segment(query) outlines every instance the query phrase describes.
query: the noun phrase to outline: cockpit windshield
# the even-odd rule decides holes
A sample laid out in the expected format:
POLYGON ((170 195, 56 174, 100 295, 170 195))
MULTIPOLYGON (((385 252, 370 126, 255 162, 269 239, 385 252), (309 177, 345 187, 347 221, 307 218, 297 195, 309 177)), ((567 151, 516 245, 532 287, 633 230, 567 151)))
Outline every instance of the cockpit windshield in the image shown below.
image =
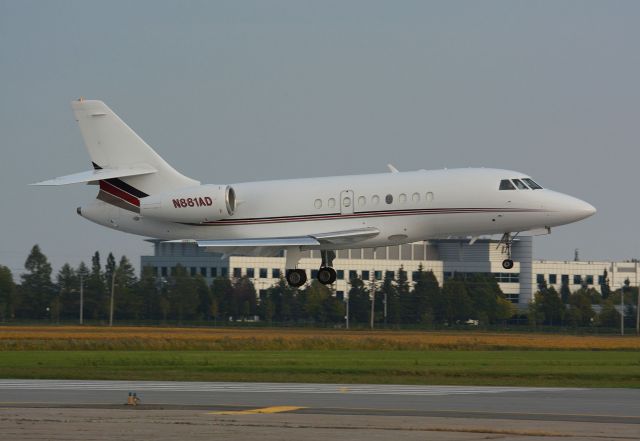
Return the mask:
POLYGON ((527 190, 531 189, 534 190, 543 188, 538 184, 530 178, 521 178, 519 179, 516 178, 512 179, 504 179, 500 181, 499 190, 527 190))
POLYGON ((499 190, 514 190, 516 189, 512 182, 510 180, 506 179, 502 180, 501 180, 499 188, 499 190))
POLYGON ((528 184, 530 188, 534 190, 538 189, 542 189, 542 187, 531 179, 532 178, 523 178, 523 182, 524 181, 528 184))
POLYGON ((521 190, 528 190, 529 188, 519 179, 513 179, 513 181, 517 188, 521 190))

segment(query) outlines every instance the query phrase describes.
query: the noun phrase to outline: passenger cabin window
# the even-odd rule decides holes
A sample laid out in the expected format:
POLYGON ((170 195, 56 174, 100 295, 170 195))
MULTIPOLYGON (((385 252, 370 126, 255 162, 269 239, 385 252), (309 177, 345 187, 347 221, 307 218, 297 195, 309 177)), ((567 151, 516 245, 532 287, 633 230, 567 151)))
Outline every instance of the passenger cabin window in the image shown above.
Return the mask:
POLYGON ((360 196, 358 199, 358 205, 362 207, 363 206, 365 206, 366 202, 366 197, 364 196, 360 196))
POLYGON ((374 205, 378 205, 380 200, 379 196, 378 195, 374 195, 371 200, 373 204, 374 205))
POLYGON ((511 181, 507 179, 503 179, 500 183, 499 190, 514 190, 516 189, 512 182, 511 181))
POLYGON ((314 201, 314 205, 316 209, 320 209, 322 207, 322 203, 321 199, 317 199, 314 201))
POLYGON ((530 178, 524 178, 523 181, 527 183, 530 188, 534 190, 537 189, 542 189, 542 187, 530 178))
POLYGON ((330 208, 334 208, 336 204, 336 200, 334 198, 330 198, 328 201, 328 205, 330 208))
POLYGON ((385 198, 385 202, 388 204, 392 204, 393 200, 393 196, 391 194, 387 194, 385 198))
POLYGON ((513 183, 515 184, 518 189, 523 190, 527 190, 529 189, 521 180, 517 179, 513 179, 513 183))

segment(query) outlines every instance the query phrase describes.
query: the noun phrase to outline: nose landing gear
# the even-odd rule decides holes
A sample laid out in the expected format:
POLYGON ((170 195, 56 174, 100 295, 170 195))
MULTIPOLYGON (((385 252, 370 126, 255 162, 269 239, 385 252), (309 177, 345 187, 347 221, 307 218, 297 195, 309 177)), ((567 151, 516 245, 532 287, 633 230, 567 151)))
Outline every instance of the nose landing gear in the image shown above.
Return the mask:
POLYGON ((513 269, 514 263, 511 257, 511 248, 513 241, 518 234, 518 233, 512 236, 510 232, 505 232, 499 242, 497 247, 502 246, 502 253, 506 255, 507 258, 502 261, 503 268, 508 270, 513 269))

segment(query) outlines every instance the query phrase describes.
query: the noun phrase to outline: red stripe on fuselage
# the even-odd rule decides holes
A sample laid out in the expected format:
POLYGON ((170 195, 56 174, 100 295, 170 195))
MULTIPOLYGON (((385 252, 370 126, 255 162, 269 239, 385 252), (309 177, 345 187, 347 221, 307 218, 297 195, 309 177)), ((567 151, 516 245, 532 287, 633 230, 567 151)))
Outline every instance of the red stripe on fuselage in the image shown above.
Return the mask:
POLYGON ((100 180, 99 183, 100 189, 133 205, 139 207, 140 203, 138 198, 116 187, 108 182, 104 180, 100 180))

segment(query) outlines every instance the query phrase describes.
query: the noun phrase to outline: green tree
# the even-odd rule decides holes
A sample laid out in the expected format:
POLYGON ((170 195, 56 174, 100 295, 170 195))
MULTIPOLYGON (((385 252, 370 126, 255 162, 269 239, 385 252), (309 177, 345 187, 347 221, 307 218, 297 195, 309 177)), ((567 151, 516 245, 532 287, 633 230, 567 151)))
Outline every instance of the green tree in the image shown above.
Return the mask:
POLYGON ((364 324, 369 323, 370 309, 370 294, 363 281, 359 278, 355 278, 350 281, 351 287, 348 294, 350 322, 364 324))
POLYGON ((162 289, 167 280, 157 277, 155 268, 150 266, 146 266, 142 268, 140 278, 137 283, 135 289, 141 301, 140 312, 140 318, 150 320, 158 320, 163 318, 161 307, 162 289))
POLYGON ((569 299, 571 295, 571 292, 569 287, 568 282, 563 280, 561 284, 560 292, 560 296, 563 304, 567 304, 569 303, 569 299))
POLYGON ((75 270, 66 262, 60 269, 57 275, 57 286, 59 294, 58 298, 59 302, 58 308, 59 316, 65 319, 77 319, 79 315, 79 278, 77 275, 75 270))
POLYGON ((235 300, 235 303, 238 307, 237 315, 243 317, 243 319, 248 319, 257 314, 256 290, 250 278, 245 276, 234 279, 233 288, 233 296, 235 300))
POLYGON ((574 326, 591 326, 596 314, 592 307, 592 297, 588 290, 581 289, 571 294, 569 298, 569 309, 568 314, 570 322, 574 326))
POLYGON ((537 292, 534 296, 535 301, 534 305, 538 313, 538 317, 544 322, 551 325, 560 325, 564 319, 566 310, 565 306, 561 299, 559 294, 552 285, 551 287, 546 287, 537 292))
POLYGON ((401 316, 400 301, 397 288, 396 289, 394 275, 392 271, 386 271, 384 279, 380 291, 384 299, 386 296, 387 308, 387 323, 397 325, 401 323, 401 316))
POLYGON ((433 323, 435 317, 432 302, 434 298, 439 296, 440 287, 436 278, 432 271, 424 271, 421 263, 418 270, 418 277, 414 287, 413 294, 414 302, 415 318, 418 323, 429 324, 433 323))
POLYGON ((601 311, 598 317, 598 321, 599 325, 607 327, 611 327, 620 328, 620 321, 621 317, 612 300, 608 298, 603 300, 602 305, 601 311))
POLYGON ((327 299, 331 297, 331 292, 329 288, 316 280, 313 280, 309 286, 304 291, 305 299, 305 303, 304 307, 306 316, 313 321, 320 323, 326 323, 328 319, 326 303, 327 299))
POLYGON ((120 319, 139 320, 144 317, 144 299, 142 294, 139 289, 138 282, 134 269, 127 257, 123 255, 121 258, 115 271, 115 285, 114 306, 116 317, 120 319))
POLYGON ((603 272, 602 279, 602 283, 600 284, 601 294, 601 295, 603 299, 607 299, 609 296, 611 292, 610 286, 610 282, 606 268, 605 268, 603 272))
POLYGON ((452 279, 445 281, 442 291, 447 301, 447 320, 449 324, 460 323, 467 321, 468 319, 472 317, 472 302, 468 294, 468 292, 463 280, 458 275, 452 279))
POLYGON ((189 275, 185 267, 179 264, 175 266, 175 271, 169 281, 167 296, 170 306, 170 316, 175 319, 180 323, 184 320, 191 320, 196 319, 198 302, 198 295, 195 282, 189 275))
POLYGON ((92 257, 92 266, 87 280, 85 294, 85 307, 86 317, 95 320, 107 318, 107 298, 106 294, 107 290, 104 277, 101 266, 100 259, 100 255, 97 250, 92 257))
POLYGON ((15 299, 15 291, 16 293, 15 285, 11 271, 8 267, 0 265, 0 321, 6 321, 11 319, 14 317, 15 299))
POLYGON ((213 305, 213 297, 210 289, 205 279, 202 275, 198 274, 194 279, 196 285, 196 289, 198 296, 198 300, 197 315, 199 319, 207 320, 207 321, 212 319, 214 310, 213 305))
POLYGON ((50 313, 55 294, 54 290, 54 286, 51 280, 52 268, 46 257, 41 251, 38 245, 34 245, 25 263, 26 272, 21 277, 22 281, 21 286, 20 313, 21 317, 36 319, 51 318, 50 313))
POLYGON ((414 308, 414 301, 407 273, 402 265, 397 272, 396 285, 396 289, 399 301, 401 320, 402 323, 415 323, 417 319, 414 308))
POLYGON ((212 281, 211 290, 213 300, 218 306, 218 318, 226 321, 231 317, 237 320, 238 310, 236 300, 233 294, 233 286, 230 279, 225 277, 217 277, 212 281))
POLYGON ((506 299, 495 278, 492 274, 480 273, 474 273, 463 279, 472 303, 472 317, 482 323, 495 323, 498 321, 507 319, 512 316, 512 309, 511 305, 506 299))

